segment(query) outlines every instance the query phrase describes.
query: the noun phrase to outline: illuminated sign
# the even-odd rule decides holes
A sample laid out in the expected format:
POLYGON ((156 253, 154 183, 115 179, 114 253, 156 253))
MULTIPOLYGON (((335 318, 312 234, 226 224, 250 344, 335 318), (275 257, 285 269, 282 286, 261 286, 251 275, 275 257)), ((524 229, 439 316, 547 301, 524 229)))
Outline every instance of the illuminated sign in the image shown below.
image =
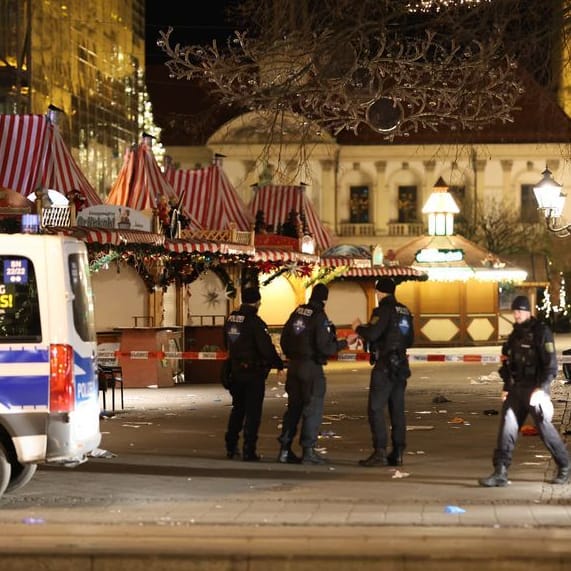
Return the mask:
POLYGON ((5 284, 28 284, 28 260, 24 259, 5 259, 4 262, 3 272, 4 280, 3 280, 5 284))
POLYGON ((440 263, 461 262, 464 258, 464 252, 460 249, 446 249, 427 248, 420 250, 416 253, 415 258, 416 262, 423 263, 440 263))

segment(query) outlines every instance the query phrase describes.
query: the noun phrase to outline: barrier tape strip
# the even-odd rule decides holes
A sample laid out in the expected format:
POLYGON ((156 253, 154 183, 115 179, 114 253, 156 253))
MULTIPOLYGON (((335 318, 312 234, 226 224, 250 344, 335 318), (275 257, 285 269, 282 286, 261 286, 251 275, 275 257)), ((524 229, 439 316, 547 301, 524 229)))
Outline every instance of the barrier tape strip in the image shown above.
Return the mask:
MULTIPOLYGON (((209 352, 202 352, 136 351, 98 351, 98 359, 104 361, 111 361, 121 357, 133 360, 141 360, 154 359, 163 360, 167 359, 178 360, 223 360, 227 358, 227 353, 223 351, 209 352)), ((450 362, 473 363, 501 363, 501 355, 495 354, 428 354, 408 354, 409 362, 450 362)), ((369 361, 369 353, 362 351, 342 351, 330 359, 340 361, 369 361)), ((565 355, 558 357, 558 363, 571 363, 571 355, 565 355)))

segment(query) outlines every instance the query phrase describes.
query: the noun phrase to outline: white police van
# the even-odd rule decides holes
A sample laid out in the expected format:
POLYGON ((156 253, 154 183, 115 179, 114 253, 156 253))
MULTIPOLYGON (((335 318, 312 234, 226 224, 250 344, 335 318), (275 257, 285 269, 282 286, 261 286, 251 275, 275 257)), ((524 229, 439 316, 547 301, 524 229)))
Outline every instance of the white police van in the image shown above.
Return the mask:
POLYGON ((92 294, 86 245, 71 237, 33 234, 0 234, 0 496, 28 484, 40 463, 77 466, 86 460, 88 454, 99 446, 101 439, 99 424, 100 411, 96 365, 96 342, 92 294))

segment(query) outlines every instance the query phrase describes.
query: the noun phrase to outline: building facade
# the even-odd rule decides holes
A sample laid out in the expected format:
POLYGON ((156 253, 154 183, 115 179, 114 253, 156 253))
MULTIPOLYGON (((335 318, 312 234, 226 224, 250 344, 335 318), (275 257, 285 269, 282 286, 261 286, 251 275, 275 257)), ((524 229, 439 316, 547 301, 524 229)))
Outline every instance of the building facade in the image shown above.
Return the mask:
POLYGON ((0 113, 15 114, 45 114, 51 104, 64 112, 59 126, 65 140, 89 181, 103 198, 119 170, 125 149, 139 139, 140 131, 140 110, 144 100, 145 40, 145 17, 144 0, 72 0, 62 3, 39 0, 0 0, 0 113))

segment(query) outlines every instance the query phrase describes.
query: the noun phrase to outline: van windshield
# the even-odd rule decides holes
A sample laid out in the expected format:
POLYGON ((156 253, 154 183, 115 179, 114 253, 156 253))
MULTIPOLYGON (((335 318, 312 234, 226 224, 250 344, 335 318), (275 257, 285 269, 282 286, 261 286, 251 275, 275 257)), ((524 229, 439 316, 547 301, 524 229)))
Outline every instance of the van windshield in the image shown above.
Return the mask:
POLYGON ((69 254, 68 264, 69 268, 70 283, 74 295, 73 306, 74 327, 82 340, 87 342, 96 341, 96 337, 94 321, 94 312, 93 301, 87 256, 81 253, 69 254))
POLYGON ((14 255, 0 255, 0 343, 11 343, 15 341, 26 342, 41 342, 42 336, 37 284, 34 267, 32 261, 26 257, 14 255))

